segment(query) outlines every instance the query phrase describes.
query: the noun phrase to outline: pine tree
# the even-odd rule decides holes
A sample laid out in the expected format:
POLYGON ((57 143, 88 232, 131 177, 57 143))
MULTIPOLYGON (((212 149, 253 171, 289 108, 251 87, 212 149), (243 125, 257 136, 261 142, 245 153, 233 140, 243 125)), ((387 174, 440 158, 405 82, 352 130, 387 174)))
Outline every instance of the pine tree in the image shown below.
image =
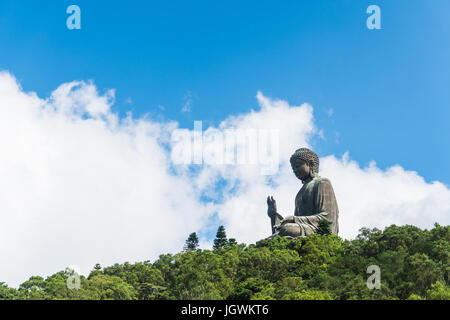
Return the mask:
POLYGON ((237 242, 235 238, 231 238, 228 240, 228 244, 231 245, 237 245, 237 242))
POLYGON ((185 243, 185 245, 183 250, 186 251, 193 251, 198 249, 199 243, 199 241, 196 232, 192 232, 194 233, 191 233, 185 243))
POLYGON ((225 228, 224 226, 220 226, 218 229, 216 236, 216 238, 214 241, 213 249, 215 249, 224 248, 228 243, 228 241, 226 235, 225 228))
POLYGON ((321 219, 318 224, 318 226, 317 233, 321 235, 330 235, 331 233, 331 228, 330 223, 329 221, 325 219, 321 219))

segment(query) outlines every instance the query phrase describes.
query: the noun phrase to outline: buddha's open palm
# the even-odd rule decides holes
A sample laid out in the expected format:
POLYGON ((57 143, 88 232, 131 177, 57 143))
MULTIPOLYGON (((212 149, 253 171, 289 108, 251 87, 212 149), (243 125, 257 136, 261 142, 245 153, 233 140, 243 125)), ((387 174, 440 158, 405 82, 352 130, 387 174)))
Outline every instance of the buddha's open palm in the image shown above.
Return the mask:
POLYGON ((276 216, 277 212, 276 201, 272 198, 274 197, 268 196, 267 201, 268 206, 268 210, 267 212, 269 217, 271 218, 276 216))

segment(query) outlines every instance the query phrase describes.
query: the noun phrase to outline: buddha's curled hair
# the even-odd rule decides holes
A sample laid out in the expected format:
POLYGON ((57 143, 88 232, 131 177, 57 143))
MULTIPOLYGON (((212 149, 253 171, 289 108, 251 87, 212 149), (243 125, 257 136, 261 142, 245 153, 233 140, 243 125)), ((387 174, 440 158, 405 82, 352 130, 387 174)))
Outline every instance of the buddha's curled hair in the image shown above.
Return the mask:
POLYGON ((295 163, 300 160, 302 160, 308 163, 309 164, 311 159, 313 162, 313 169, 315 173, 318 173, 319 167, 319 159, 316 153, 311 150, 307 148, 299 148, 301 149, 297 149, 290 159, 291 165, 295 163))

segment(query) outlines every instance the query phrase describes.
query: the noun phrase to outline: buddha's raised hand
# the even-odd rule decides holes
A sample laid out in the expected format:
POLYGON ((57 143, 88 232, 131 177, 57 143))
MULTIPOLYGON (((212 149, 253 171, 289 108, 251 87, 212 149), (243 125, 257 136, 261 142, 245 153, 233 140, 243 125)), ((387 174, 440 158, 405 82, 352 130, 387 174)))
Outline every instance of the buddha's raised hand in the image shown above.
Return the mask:
POLYGON ((269 217, 275 217, 275 216, 277 213, 276 201, 270 196, 268 196, 267 201, 268 206, 268 210, 267 212, 269 217))

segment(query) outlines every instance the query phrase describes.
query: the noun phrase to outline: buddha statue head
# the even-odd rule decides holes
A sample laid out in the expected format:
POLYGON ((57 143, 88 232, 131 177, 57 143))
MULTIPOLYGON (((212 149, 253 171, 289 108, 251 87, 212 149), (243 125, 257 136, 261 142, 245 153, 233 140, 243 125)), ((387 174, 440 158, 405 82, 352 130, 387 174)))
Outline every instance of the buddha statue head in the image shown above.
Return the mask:
POLYGON ((309 180, 309 178, 313 178, 317 176, 319 168, 319 159, 316 153, 311 150, 307 148, 301 148, 296 150, 294 154, 291 156, 290 161, 293 170, 296 177, 302 181, 303 183, 309 180))

